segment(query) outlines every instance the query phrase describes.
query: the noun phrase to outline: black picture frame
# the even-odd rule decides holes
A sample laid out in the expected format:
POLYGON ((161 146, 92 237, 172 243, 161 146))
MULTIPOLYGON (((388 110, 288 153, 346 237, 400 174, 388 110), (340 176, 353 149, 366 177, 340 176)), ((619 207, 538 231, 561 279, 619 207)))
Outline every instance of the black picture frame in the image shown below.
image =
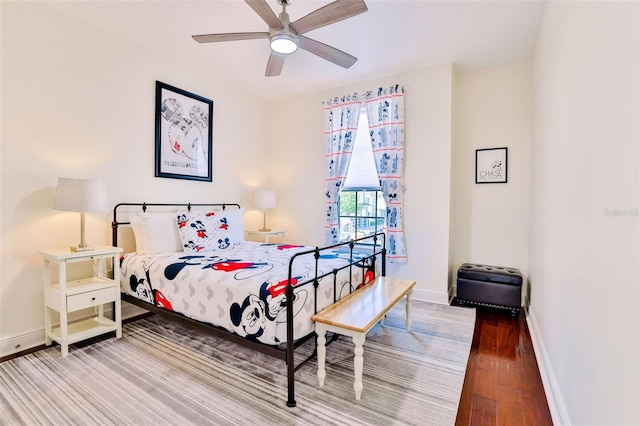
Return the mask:
POLYGON ((508 179, 507 169, 508 163, 508 147, 501 147, 499 148, 489 148, 476 150, 476 173, 475 184, 496 183, 507 183, 508 179))
POLYGON ((158 177, 212 182, 213 170, 213 130, 212 126, 213 108, 214 101, 156 80, 155 125, 155 176, 158 177))

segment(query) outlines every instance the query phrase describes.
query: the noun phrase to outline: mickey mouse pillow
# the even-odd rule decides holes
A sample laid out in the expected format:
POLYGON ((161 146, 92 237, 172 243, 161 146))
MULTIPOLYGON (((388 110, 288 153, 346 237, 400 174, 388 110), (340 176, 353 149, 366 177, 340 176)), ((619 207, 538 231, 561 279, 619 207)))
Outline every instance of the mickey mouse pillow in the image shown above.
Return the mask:
POLYGON ((201 211, 188 212, 179 212, 177 215, 177 223, 181 241, 184 247, 184 252, 206 252, 227 249, 243 241, 243 236, 242 213, 244 209, 231 212, 201 211))

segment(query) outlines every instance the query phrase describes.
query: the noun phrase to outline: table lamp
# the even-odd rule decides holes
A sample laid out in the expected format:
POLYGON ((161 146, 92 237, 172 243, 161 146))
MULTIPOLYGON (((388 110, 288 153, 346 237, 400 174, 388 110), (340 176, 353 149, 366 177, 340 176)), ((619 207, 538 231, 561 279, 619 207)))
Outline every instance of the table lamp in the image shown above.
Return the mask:
POLYGON ((266 215, 267 217, 266 209, 271 209, 276 207, 275 190, 259 190, 254 193, 254 197, 253 204, 255 208, 263 209, 263 228, 258 231, 266 232, 272 230, 266 226, 266 215))
POLYGON ((105 183, 101 180, 91 179, 59 178, 56 191, 54 206, 54 210, 80 212, 81 216, 81 240, 79 245, 70 247, 72 251, 84 251, 93 250, 94 246, 87 246, 85 239, 85 212, 102 212, 107 210, 107 200, 105 183))

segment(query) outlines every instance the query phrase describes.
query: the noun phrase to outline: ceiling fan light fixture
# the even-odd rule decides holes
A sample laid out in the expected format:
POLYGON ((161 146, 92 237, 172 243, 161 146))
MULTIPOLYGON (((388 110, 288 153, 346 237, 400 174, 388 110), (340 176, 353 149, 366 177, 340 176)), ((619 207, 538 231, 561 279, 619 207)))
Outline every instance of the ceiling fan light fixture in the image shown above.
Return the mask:
POLYGON ((282 54, 288 54, 292 53, 296 51, 298 47, 298 38, 295 34, 282 32, 284 33, 277 33, 270 37, 270 45, 272 50, 277 53, 282 54))

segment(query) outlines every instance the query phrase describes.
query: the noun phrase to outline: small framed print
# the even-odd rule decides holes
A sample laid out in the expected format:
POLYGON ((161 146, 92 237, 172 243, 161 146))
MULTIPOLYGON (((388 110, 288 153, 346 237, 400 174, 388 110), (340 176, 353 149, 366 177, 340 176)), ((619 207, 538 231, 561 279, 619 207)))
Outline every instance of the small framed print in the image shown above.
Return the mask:
POLYGON ((496 148, 480 149, 476 150, 476 175, 475 182, 476 184, 485 183, 507 183, 507 156, 508 148, 503 147, 501 148, 496 148))
POLYGON ((155 176, 159 177, 205 181, 212 182, 213 133, 212 127, 213 101, 156 80, 155 131, 155 176))

